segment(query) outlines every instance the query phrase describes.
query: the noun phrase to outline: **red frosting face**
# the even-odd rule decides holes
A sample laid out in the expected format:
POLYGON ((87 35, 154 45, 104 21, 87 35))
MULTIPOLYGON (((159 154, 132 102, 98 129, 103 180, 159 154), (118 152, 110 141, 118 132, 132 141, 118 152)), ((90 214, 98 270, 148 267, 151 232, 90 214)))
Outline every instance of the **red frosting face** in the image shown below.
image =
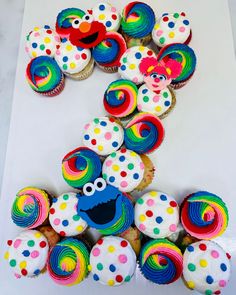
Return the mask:
POLYGON ((95 46, 101 42, 104 38, 106 33, 106 27, 101 23, 97 21, 93 21, 93 17, 90 15, 86 14, 83 18, 83 19, 78 18, 74 19, 72 23, 72 28, 68 29, 69 37, 70 42, 74 45, 79 47, 86 48, 91 48, 95 46))

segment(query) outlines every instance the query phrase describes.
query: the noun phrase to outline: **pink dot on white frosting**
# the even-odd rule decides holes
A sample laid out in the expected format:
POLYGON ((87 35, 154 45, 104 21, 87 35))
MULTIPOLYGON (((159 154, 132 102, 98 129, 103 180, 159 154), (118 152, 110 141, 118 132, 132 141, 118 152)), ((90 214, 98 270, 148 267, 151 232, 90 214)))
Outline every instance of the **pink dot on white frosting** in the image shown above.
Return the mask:
POLYGON ((138 83, 138 79, 139 78, 135 77, 131 80, 135 83, 138 83))
POLYGON ((25 51, 28 52, 29 52, 29 48, 27 47, 25 47, 25 51))
POLYGON ((56 55, 60 55, 61 54, 60 50, 56 50, 56 55))
POLYGON ((54 38, 56 42, 60 42, 60 40, 59 36, 56 35, 54 38))
POLYGON ((169 228, 169 229, 171 232, 175 232, 177 230, 177 226, 175 224, 171 224, 169 228))
POLYGON ((35 251, 31 252, 31 255, 29 255, 33 258, 37 258, 39 255, 39 251, 35 251))
POLYGON ((55 225, 59 225, 60 224, 60 220, 61 219, 58 218, 54 219, 53 224, 55 225))
POLYGON ((162 30, 158 30, 156 33, 156 34, 158 37, 162 35, 163 33, 163 31, 162 30))
POLYGON ((147 203, 147 205, 151 207, 152 206, 154 205, 154 200, 150 199, 148 199, 146 203, 147 203))
POLYGON ((80 59, 80 55, 78 54, 76 54, 75 57, 76 60, 79 60, 80 59))
POLYGON ((141 170, 145 169, 144 168, 144 163, 142 162, 141 161, 140 166, 141 170))
POLYGON ((21 275, 20 275, 16 273, 14 274, 17 279, 20 279, 21 277, 21 275))
POLYGON ((98 248, 94 248, 92 251, 93 256, 97 257, 98 256, 100 255, 100 249, 98 248))
POLYGON ((184 28, 183 26, 179 28, 180 33, 181 32, 185 32, 185 26, 184 28))
POLYGON ((112 136, 111 132, 106 132, 105 134, 105 138, 106 140, 110 140, 112 137, 112 136))
POLYGON ((139 111, 143 108, 142 107, 141 104, 138 104, 137 107, 139 111))
POLYGON ((34 37, 36 37, 40 36, 40 33, 39 32, 35 32, 34 35, 34 37))
POLYGON ((160 99, 161 98, 157 95, 156 94, 153 98, 153 102, 158 102, 160 99))
POLYGON ((14 242, 13 246, 14 248, 18 248, 21 243, 21 240, 20 239, 16 239, 14 242))
POLYGON ((116 12, 116 8, 115 7, 111 7, 111 11, 114 12, 116 12))
POLYGON ((112 165, 112 160, 108 160, 107 162, 106 160, 106 166, 109 167, 112 165))
POLYGON ((128 186, 128 183, 126 181, 122 181, 120 184, 122 188, 123 187, 124 188, 128 186))
POLYGON ((226 282, 225 280, 220 280, 219 283, 220 288, 221 287, 225 287, 227 283, 226 282))
POLYGON ((145 231, 146 230, 146 226, 144 224, 140 224, 139 227, 139 228, 141 231, 145 231))
POLYGON ((212 250, 211 252, 211 256, 214 258, 218 258, 219 257, 219 253, 215 250, 212 250))
POLYGON ((126 255, 122 254, 118 256, 118 259, 120 263, 125 264, 127 261, 128 260, 126 255))
POLYGON ((89 123, 85 125, 84 129, 87 130, 89 128, 90 124, 89 123))

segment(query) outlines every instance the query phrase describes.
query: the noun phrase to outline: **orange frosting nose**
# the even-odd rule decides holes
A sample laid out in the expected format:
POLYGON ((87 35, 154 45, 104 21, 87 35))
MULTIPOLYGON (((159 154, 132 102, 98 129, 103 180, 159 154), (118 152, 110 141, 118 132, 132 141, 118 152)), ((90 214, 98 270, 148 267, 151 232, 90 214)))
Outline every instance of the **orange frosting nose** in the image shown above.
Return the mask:
POLYGON ((79 30, 83 33, 85 33, 89 31, 91 27, 91 24, 87 22, 82 22, 79 27, 79 30))

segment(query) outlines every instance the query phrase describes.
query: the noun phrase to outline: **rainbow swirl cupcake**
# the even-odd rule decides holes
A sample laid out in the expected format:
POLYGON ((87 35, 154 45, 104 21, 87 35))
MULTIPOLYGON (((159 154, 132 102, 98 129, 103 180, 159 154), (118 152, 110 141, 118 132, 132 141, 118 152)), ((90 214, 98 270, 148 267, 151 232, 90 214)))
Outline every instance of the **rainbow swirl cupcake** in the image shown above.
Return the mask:
POLYGON ((181 73, 176 79, 172 80, 171 85, 174 89, 178 89, 184 86, 189 80, 193 75, 195 71, 197 61, 196 56, 192 48, 191 49, 188 45, 177 43, 175 44, 171 44, 166 46, 162 48, 157 57, 158 61, 165 60, 169 59, 169 58, 177 61, 181 63, 182 67, 182 71, 181 73))
POLYGON ((135 83, 132 82, 132 81, 120 79, 113 82, 108 86, 105 92, 103 101, 105 110, 111 115, 120 118, 126 117, 132 113, 133 113, 136 108, 137 104, 137 101, 138 89, 135 83))
POLYGON ((127 46, 130 47, 140 45, 147 45, 151 40, 151 35, 153 28, 155 24, 155 14, 151 7, 145 3, 136 1, 130 3, 123 9, 121 23, 121 30, 124 37, 127 43, 127 46))
POLYGON ((17 193, 16 198, 14 201, 11 212, 11 216, 13 221, 17 226, 28 229, 32 229, 37 227, 43 224, 43 222, 48 218, 50 204, 49 200, 49 196, 46 191, 33 187, 26 187, 21 190, 17 193))
POLYGON ((50 57, 46 56, 40 56, 31 60, 27 67, 26 72, 26 78, 31 88, 36 92, 43 95, 48 96, 55 96, 59 94, 64 88, 65 81, 64 76, 58 65, 54 59, 50 57))
POLYGON ((157 284, 168 284, 172 283, 178 279, 182 275, 183 267, 183 257, 180 249, 171 242, 165 239, 157 239, 155 240, 151 240, 144 245, 141 250, 140 254, 139 265, 141 272, 145 278, 157 284))
POLYGON ((208 192, 201 191, 192 194, 186 197, 181 206, 181 221, 183 226, 188 233, 194 237, 201 239, 212 239, 217 237, 223 234, 226 229, 228 225, 229 218, 228 211, 226 205, 221 198, 213 194, 208 192))
POLYGON ((62 163, 62 174, 66 182, 71 186, 75 188, 81 188, 87 183, 95 180, 99 176, 101 172, 102 166, 99 156, 93 151, 88 148, 84 147, 80 147, 70 152, 63 158, 62 163))
POLYGON ((71 238, 67 238, 58 243, 50 250, 48 258, 47 267, 48 273, 54 282, 61 285, 70 286, 78 284, 85 278, 88 272, 89 257, 89 253, 84 243, 81 241, 71 238))
POLYGON ((103 71, 108 72, 117 72, 121 56, 122 56, 127 49, 125 40, 124 39, 121 34, 120 34, 116 32, 107 32, 103 41, 96 46, 94 48, 92 54, 94 59, 97 64, 103 71))
POLYGON ((134 151, 140 154, 150 153, 154 151, 159 147, 163 140, 164 136, 164 128, 160 120, 155 115, 147 113, 141 112, 132 118, 130 122, 129 122, 124 130, 124 138, 125 146, 129 149, 134 151))

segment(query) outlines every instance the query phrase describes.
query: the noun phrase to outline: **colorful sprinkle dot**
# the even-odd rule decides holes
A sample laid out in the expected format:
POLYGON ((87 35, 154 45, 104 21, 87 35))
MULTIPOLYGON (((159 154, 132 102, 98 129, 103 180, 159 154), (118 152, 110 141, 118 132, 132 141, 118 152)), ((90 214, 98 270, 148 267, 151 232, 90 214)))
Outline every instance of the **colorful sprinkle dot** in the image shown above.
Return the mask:
POLYGON ((213 278, 209 275, 206 277, 206 281, 208 284, 212 284, 214 282, 213 278))
POLYGON ((27 243, 27 244, 29 247, 33 247, 35 244, 35 243, 33 240, 29 240, 27 243))
POLYGON ((113 253, 115 251, 115 247, 111 245, 111 246, 108 247, 108 252, 113 253))
POLYGON ((206 268, 208 264, 206 260, 204 259, 200 259, 199 263, 201 267, 205 268, 205 266, 206 268))
POLYGON ((15 267, 16 265, 16 261, 17 260, 13 259, 12 260, 11 259, 9 263, 11 267, 15 267))
POLYGON ((126 263, 128 259, 126 255, 122 254, 118 256, 118 259, 120 263, 125 264, 126 263))
POLYGON ((93 256, 97 257, 98 256, 100 255, 100 249, 98 248, 94 248, 92 251, 93 256))
POLYGON ((154 228, 153 230, 154 234, 158 235, 160 232, 161 231, 157 228, 154 228))
POLYGON ((98 263, 97 265, 97 269, 100 271, 103 270, 103 266, 102 263, 98 263))
POLYGON ((128 246, 128 242, 124 240, 122 241, 121 241, 120 245, 122 245, 120 246, 124 248, 128 246))
POLYGON ((107 283, 109 286, 113 286, 115 284, 114 280, 110 279, 110 281, 109 279, 107 283))
POLYGON ((220 266, 221 269, 224 273, 227 269, 227 268, 226 264, 222 263, 220 266))
POLYGON ((111 272, 115 272, 116 270, 116 269, 115 265, 111 264, 109 267, 109 269, 111 272))
POLYGON ((166 201, 167 199, 168 198, 164 195, 160 195, 160 199, 163 201, 166 201))
POLYGON ((189 271, 193 272, 194 271, 196 270, 196 266, 194 264, 190 263, 189 262, 188 267, 189 271))
POLYGON ((95 275, 94 273, 93 278, 95 281, 99 281, 99 277, 96 273, 95 275))

